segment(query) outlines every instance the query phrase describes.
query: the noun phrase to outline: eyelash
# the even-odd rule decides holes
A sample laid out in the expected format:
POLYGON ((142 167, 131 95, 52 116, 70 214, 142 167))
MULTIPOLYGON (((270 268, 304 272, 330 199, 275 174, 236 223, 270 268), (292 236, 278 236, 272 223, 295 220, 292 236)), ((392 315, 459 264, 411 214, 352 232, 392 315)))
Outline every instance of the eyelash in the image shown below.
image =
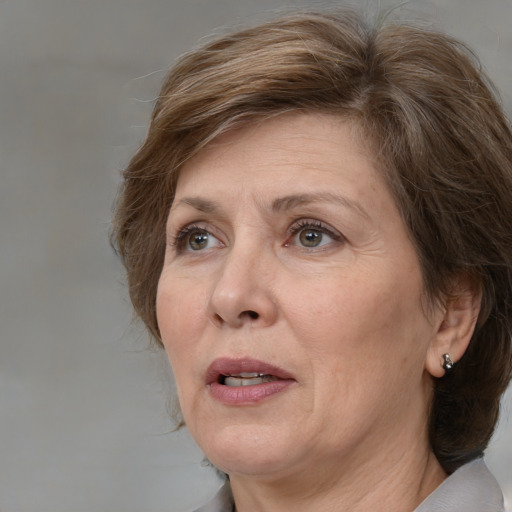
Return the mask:
POLYGON ((182 247, 184 242, 190 234, 198 232, 205 233, 211 233, 206 229, 195 224, 191 224, 184 227, 179 230, 176 235, 173 235, 171 245, 176 248, 178 252, 183 251, 184 248, 182 247))
MULTIPOLYGON (((346 239, 342 235, 320 221, 309 219, 302 219, 295 222, 288 228, 287 232, 289 236, 284 246, 289 246, 291 238, 295 237, 299 232, 305 229, 309 229, 321 231, 329 236, 336 242, 342 242, 346 239)), ((170 245, 174 247, 179 254, 186 251, 184 244, 188 239, 189 236, 194 233, 203 233, 212 234, 216 239, 217 237, 206 228, 195 224, 190 224, 180 229, 173 237, 170 245)))
POLYGON ((293 237, 297 235, 301 231, 305 229, 309 229, 321 231, 331 237, 334 241, 338 242, 342 242, 346 239, 339 232, 335 231, 327 225, 320 221, 309 219, 301 219, 290 226, 288 233, 293 237))

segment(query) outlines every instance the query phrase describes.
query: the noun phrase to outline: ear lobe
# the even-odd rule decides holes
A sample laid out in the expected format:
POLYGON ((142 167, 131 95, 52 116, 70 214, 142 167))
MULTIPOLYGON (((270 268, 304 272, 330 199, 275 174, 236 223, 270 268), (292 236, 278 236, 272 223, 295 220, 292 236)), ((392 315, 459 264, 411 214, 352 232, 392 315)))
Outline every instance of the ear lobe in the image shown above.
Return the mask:
POLYGON ((455 363, 461 359, 467 349, 476 325, 480 310, 482 293, 479 285, 474 279, 468 278, 458 280, 451 296, 447 299, 444 310, 444 314, 427 354, 425 365, 428 372, 433 376, 439 378, 445 376, 444 361, 444 354, 448 354, 455 363))

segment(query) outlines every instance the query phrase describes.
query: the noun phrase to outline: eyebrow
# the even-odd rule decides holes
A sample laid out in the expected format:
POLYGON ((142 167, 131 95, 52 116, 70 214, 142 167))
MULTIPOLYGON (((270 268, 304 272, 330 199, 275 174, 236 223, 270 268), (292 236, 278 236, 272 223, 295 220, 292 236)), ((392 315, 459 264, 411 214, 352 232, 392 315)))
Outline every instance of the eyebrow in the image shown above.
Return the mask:
MULTIPOLYGON (((270 211, 277 212, 288 211, 295 208, 321 202, 329 202, 339 204, 353 211, 366 219, 370 219, 368 213, 362 208, 360 204, 347 198, 342 195, 330 192, 316 192, 318 193, 295 194, 281 197, 274 200, 271 204, 270 211)), ((217 202, 199 197, 186 197, 179 200, 173 207, 173 209, 183 204, 190 206, 199 211, 209 214, 215 213, 222 210, 222 206, 217 202)))
POLYGON ((198 197, 186 197, 181 199, 174 206, 173 204, 173 209, 183 204, 188 205, 199 211, 206 213, 214 213, 222 208, 220 206, 217 202, 210 200, 205 199, 198 197))
POLYGON ((330 192, 319 192, 317 193, 313 193, 290 195, 274 200, 271 207, 273 211, 287 211, 298 207, 321 202, 329 202, 339 204, 354 211, 359 215, 369 220, 369 214, 362 208, 360 204, 347 198, 342 195, 330 192))

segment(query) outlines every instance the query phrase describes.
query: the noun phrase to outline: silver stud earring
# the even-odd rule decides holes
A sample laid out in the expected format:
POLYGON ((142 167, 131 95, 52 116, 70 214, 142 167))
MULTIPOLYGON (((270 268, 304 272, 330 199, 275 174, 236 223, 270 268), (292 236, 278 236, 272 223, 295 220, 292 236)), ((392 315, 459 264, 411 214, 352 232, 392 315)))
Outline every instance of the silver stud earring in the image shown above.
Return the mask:
POLYGON ((453 370, 454 363, 449 354, 443 354, 443 361, 442 365, 443 369, 447 372, 449 372, 452 370, 453 370))

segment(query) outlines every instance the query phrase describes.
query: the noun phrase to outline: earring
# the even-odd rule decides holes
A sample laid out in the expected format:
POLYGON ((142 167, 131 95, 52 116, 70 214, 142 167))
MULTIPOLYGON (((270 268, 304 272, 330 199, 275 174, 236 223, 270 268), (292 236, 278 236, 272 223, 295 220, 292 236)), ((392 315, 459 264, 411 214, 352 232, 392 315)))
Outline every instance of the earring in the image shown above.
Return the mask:
POLYGON ((443 354, 443 361, 442 365, 443 369, 447 372, 449 372, 452 370, 453 370, 454 363, 449 354, 443 354))

